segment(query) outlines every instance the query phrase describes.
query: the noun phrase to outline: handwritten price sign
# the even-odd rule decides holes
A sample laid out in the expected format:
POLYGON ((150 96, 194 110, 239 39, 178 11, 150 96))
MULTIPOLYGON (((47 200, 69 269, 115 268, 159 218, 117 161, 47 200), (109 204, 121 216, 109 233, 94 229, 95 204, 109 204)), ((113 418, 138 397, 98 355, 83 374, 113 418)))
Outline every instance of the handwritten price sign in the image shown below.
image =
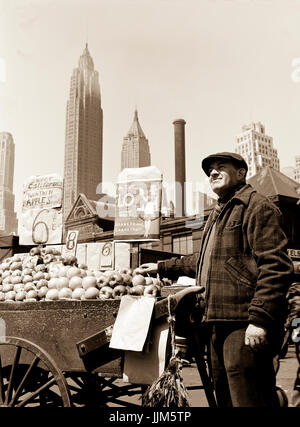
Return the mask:
POLYGON ((23 201, 21 219, 19 227, 20 244, 28 245, 37 244, 60 244, 62 239, 62 198, 63 182, 62 178, 55 174, 41 176, 32 176, 25 182, 23 192, 23 201))

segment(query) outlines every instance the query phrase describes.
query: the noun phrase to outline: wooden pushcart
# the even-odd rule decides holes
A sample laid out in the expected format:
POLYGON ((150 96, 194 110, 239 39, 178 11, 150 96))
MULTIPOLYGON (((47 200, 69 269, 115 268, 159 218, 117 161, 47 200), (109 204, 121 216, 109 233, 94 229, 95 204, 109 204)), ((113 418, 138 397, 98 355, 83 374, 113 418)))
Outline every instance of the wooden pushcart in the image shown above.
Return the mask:
MULTIPOLYGON (((121 406, 127 404, 122 400, 122 396, 141 392, 141 386, 134 384, 126 384, 121 387, 115 385, 116 380, 122 378, 122 352, 109 348, 110 333, 119 307, 119 300, 97 300, 83 301, 64 300, 54 301, 9 303, 1 302, 0 307, 0 406, 20 407, 25 406, 85 406, 89 405, 106 406, 108 402, 121 406)), ((206 368, 205 351, 197 323, 197 297, 200 287, 191 287, 171 295, 171 304, 177 319, 178 335, 187 337, 193 351, 205 393, 210 406, 216 406, 210 379, 206 368)), ((155 303, 153 321, 168 315, 167 298, 161 298, 155 303)))

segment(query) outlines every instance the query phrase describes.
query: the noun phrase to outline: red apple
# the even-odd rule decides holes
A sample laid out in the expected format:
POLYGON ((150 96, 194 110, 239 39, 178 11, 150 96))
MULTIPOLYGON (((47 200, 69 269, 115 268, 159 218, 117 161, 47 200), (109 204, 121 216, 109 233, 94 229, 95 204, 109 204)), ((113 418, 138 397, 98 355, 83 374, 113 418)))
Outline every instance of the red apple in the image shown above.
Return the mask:
POLYGON ((163 284, 163 286, 170 286, 172 285, 172 281, 171 280, 167 278, 163 278, 162 280, 163 284))
POLYGON ((87 268, 89 267, 85 264, 82 263, 78 264, 78 268, 85 270, 89 269, 87 268))
POLYGON ((37 272, 33 274, 33 279, 34 281, 38 281, 42 279, 44 279, 44 273, 41 271, 37 272))
POLYGON ((147 296, 158 297, 160 294, 160 288, 159 288, 155 285, 151 284, 153 285, 149 285, 144 288, 144 295, 147 296))
POLYGON ((127 294, 127 290, 125 286, 123 285, 117 285, 113 290, 113 298, 118 299, 120 299, 123 295, 127 294))
POLYGON ((26 299, 37 298, 38 294, 36 290, 32 289, 26 292, 26 297, 25 297, 26 299))
POLYGON ((30 255, 31 256, 40 255, 40 253, 41 253, 39 248, 35 247, 31 249, 29 253, 30 255))
POLYGON ((110 277, 109 282, 109 286, 113 288, 116 286, 123 284, 123 276, 119 273, 115 273, 110 277))
POLYGON ((53 248, 49 247, 45 247, 47 248, 44 248, 44 253, 47 254, 53 254, 53 248))
POLYGON ((17 277, 15 276, 19 277, 22 276, 22 271, 20 270, 14 270, 11 275, 11 277, 17 277))
POLYGON ((36 289, 36 288, 32 282, 29 282, 25 284, 24 287, 24 291, 27 292, 31 291, 31 290, 35 291, 36 289))
POLYGON ((108 299, 112 298, 113 294, 113 289, 108 286, 104 286, 106 287, 102 287, 99 292, 99 296, 103 298, 108 299))
POLYGON ((132 283, 132 276, 129 274, 121 273, 123 278, 123 282, 125 286, 130 286, 132 283))
POLYGON ((164 286, 163 282, 161 282, 159 278, 153 278, 152 281, 153 279, 153 284, 161 288, 162 287, 164 286))
POLYGON ((54 260, 54 256, 51 254, 46 254, 44 257, 44 264, 48 264, 54 260))
POLYGON ((146 281, 144 276, 140 274, 136 274, 138 275, 133 276, 132 281, 132 285, 135 286, 141 285, 144 286, 146 285, 146 281))
POLYGON ((119 273, 121 274, 125 274, 132 275, 132 273, 133 273, 131 268, 124 267, 120 269, 119 268, 119 273))
POLYGON ((43 287, 39 288, 37 292, 38 292, 38 297, 40 298, 44 298, 46 295, 48 291, 49 290, 47 286, 41 286, 43 287))
POLYGON ((46 286, 47 288, 48 286, 48 281, 44 279, 40 279, 36 284, 36 288, 39 289, 46 286))
POLYGON ((106 275, 102 275, 100 276, 96 279, 97 283, 97 287, 100 289, 105 286, 108 286, 109 282, 109 280, 106 275))
POLYGON ((22 263, 20 262, 13 262, 10 267, 11 272, 12 271, 17 270, 21 270, 22 268, 22 263))
POLYGON ((26 298, 26 294, 24 290, 19 290, 16 294, 15 300, 18 301, 22 301, 26 298))
POLYGON ((145 287, 142 285, 138 285, 131 287, 129 291, 129 293, 130 295, 141 296, 145 293, 144 292, 145 287))
POLYGON ((37 272, 41 272, 39 271, 43 272, 46 271, 46 265, 44 264, 37 264, 35 268, 33 269, 37 272))

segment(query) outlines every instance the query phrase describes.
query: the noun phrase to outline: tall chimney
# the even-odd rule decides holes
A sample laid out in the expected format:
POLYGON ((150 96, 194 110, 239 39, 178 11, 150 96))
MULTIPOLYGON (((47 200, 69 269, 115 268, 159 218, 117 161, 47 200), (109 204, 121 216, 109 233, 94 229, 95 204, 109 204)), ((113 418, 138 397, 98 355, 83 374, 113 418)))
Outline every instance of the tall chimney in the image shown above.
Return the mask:
POLYGON ((178 119, 173 122, 174 128, 175 155, 175 212, 175 216, 185 216, 185 183, 186 179, 185 162, 185 126, 186 122, 182 119, 178 119))

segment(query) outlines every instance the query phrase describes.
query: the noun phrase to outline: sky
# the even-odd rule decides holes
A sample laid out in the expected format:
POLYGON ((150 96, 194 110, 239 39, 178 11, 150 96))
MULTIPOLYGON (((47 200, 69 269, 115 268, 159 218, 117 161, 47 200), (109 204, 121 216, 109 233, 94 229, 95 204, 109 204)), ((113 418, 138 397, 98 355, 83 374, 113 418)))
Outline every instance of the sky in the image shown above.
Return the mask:
POLYGON ((300 0, 0 0, 0 132, 12 132, 15 145, 14 191, 17 211, 19 216, 22 200, 23 183, 29 176, 56 173, 63 175, 66 105, 69 93, 71 75, 87 42, 99 77, 103 112, 103 181, 115 183, 120 172, 122 142, 132 124, 135 106, 137 108, 141 125, 150 145, 152 164, 160 169, 166 182, 174 181, 174 120, 180 118, 186 120, 186 180, 194 185, 205 180, 200 161, 207 155, 219 151, 234 151, 235 138, 244 124, 260 120, 265 126, 266 134, 272 136, 279 155, 281 168, 295 165, 295 155, 300 155, 300 0))

